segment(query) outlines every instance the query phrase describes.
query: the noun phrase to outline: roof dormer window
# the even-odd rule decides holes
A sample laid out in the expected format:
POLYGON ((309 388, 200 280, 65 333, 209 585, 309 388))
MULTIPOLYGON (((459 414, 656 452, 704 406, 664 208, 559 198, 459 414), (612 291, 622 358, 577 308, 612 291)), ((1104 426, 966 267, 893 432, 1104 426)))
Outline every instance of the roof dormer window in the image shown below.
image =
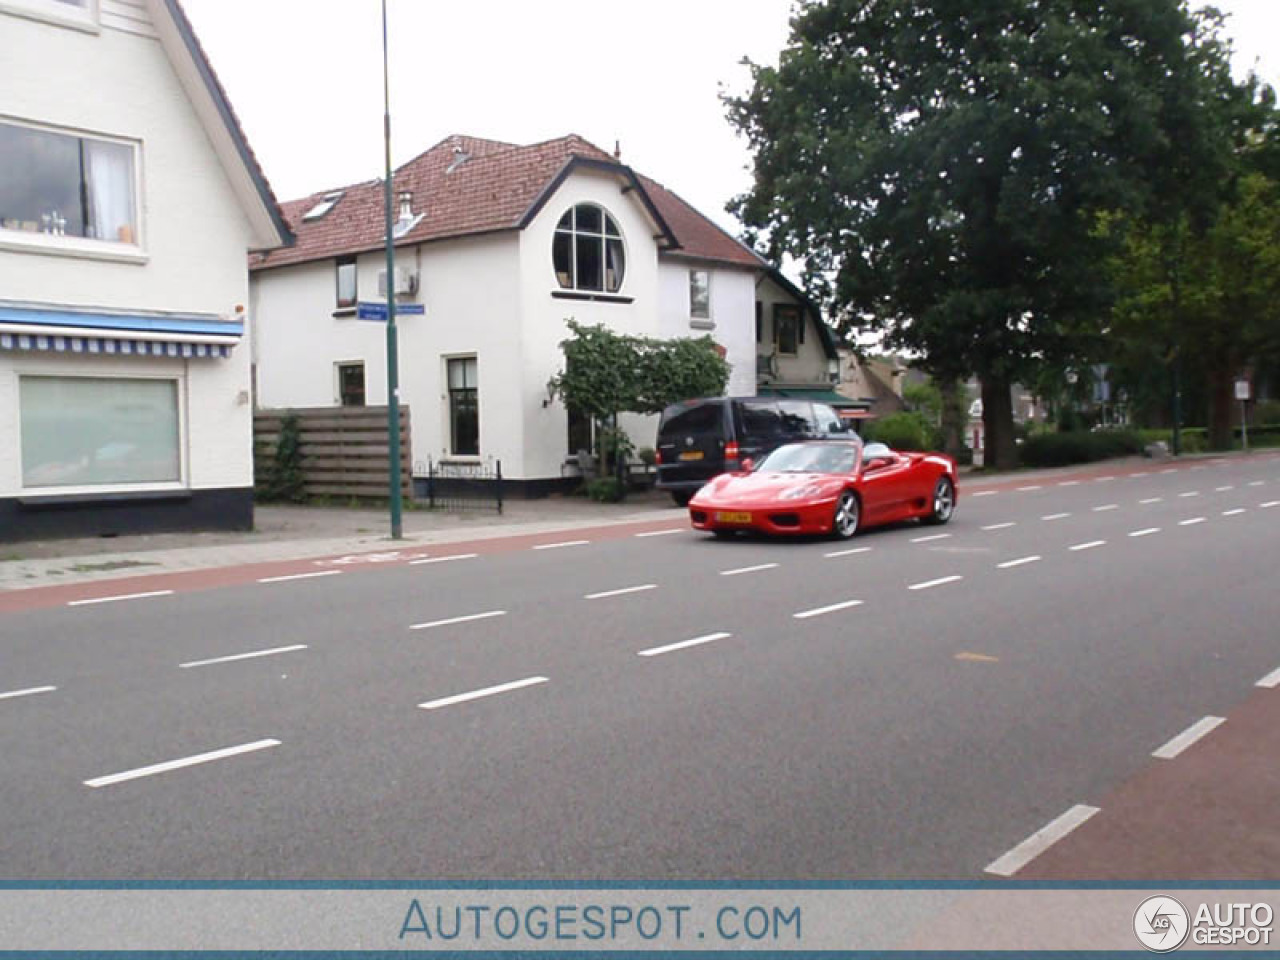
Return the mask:
POLYGON ((344 191, 337 191, 325 195, 303 215, 302 221, 314 221, 322 218, 335 206, 344 195, 344 191))
POLYGON ((611 215, 595 204, 582 203, 565 212, 556 226, 553 242, 553 267, 560 287, 569 290, 619 292, 625 272, 625 250, 619 228, 611 215))

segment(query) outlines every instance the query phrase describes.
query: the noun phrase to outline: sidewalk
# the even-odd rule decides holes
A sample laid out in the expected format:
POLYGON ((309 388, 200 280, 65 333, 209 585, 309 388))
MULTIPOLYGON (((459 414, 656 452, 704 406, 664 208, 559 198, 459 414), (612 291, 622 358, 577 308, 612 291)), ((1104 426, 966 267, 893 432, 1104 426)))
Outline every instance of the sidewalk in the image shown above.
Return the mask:
POLYGON ((649 521, 686 518, 666 494, 652 490, 633 494, 620 504, 605 504, 574 496, 554 496, 536 500, 506 502, 502 515, 488 509, 458 512, 407 510, 402 515, 402 540, 392 540, 387 509, 270 505, 255 508, 255 529, 250 532, 182 532, 111 537, 96 537, 0 543, 0 592, 164 573, 340 555, 417 548, 433 545, 649 521))

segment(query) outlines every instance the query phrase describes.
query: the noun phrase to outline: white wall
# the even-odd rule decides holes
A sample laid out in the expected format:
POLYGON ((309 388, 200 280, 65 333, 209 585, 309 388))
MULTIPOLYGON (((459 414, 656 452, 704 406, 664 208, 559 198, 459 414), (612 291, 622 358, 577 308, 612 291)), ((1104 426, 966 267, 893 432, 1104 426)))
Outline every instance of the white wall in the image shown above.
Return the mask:
MULTIPOLYGON (((90 308, 191 312, 230 317, 249 298, 245 255, 250 244, 250 225, 159 43, 147 35, 144 9, 132 7, 130 32, 112 27, 118 3, 105 6, 102 30, 92 33, 0 13, 0 64, 4 64, 4 95, 0 112, 5 118, 56 126, 72 133, 101 134, 140 143, 142 257, 133 263, 31 252, 0 243, 0 298, 90 308)), ((244 486, 252 484, 251 407, 237 400, 249 384, 250 348, 246 338, 227 358, 190 361, 192 462, 189 478, 193 488, 244 486)), ((16 388, 15 355, 0 352, 0 391, 16 388)), ((13 462, 0 462, 0 495, 16 493, 21 483, 13 462)), ((9 458, 17 441, 4 414, 0 414, 0 457, 9 458)), ((112 361, 90 362, 92 370, 106 371, 112 361)))

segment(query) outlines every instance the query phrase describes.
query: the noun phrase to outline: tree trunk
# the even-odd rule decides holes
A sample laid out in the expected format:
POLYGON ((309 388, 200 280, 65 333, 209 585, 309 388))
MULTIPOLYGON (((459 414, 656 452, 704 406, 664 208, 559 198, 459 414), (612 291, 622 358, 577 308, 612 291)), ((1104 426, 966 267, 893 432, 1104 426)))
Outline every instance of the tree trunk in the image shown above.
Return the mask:
POLYGON ((1238 404, 1234 399, 1234 376, 1230 370, 1218 369, 1211 372, 1209 389, 1210 395, 1210 412, 1208 438, 1208 448, 1215 450, 1229 450, 1233 444, 1233 415, 1238 404))
POLYGON ((964 394, 960 380, 953 378, 944 378, 937 382, 942 399, 941 414, 941 426, 943 441, 943 452, 953 457, 959 457, 964 444, 968 415, 968 411, 964 401, 964 394))
POLYGON ((985 451, 984 466, 1003 470, 1014 469, 1017 465, 1017 452, 1015 443, 1011 386, 1006 378, 984 377, 982 382, 983 419, 985 439, 985 451))

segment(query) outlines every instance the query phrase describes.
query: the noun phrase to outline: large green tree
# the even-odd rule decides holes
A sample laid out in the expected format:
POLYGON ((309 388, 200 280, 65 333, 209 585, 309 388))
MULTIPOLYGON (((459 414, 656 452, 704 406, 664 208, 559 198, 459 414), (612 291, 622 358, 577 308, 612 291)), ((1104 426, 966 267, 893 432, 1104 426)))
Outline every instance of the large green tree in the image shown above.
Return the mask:
POLYGON ((750 92, 726 99, 731 121, 748 139, 754 155, 754 187, 734 205, 753 239, 765 239, 772 254, 803 259, 809 291, 825 301, 843 330, 878 330, 892 346, 917 353, 927 369, 944 379, 975 373, 981 380, 989 462, 1008 467, 1015 459, 1010 386, 1033 377, 1037 365, 1077 363, 1098 351, 1107 290, 1099 268, 1104 240, 1094 228, 1097 210, 1143 210, 1214 179, 1219 159, 1205 107, 1215 92, 1205 73, 1226 60, 1210 21, 1191 15, 1183 0, 811 0, 799 3, 778 67, 753 65, 750 92))

